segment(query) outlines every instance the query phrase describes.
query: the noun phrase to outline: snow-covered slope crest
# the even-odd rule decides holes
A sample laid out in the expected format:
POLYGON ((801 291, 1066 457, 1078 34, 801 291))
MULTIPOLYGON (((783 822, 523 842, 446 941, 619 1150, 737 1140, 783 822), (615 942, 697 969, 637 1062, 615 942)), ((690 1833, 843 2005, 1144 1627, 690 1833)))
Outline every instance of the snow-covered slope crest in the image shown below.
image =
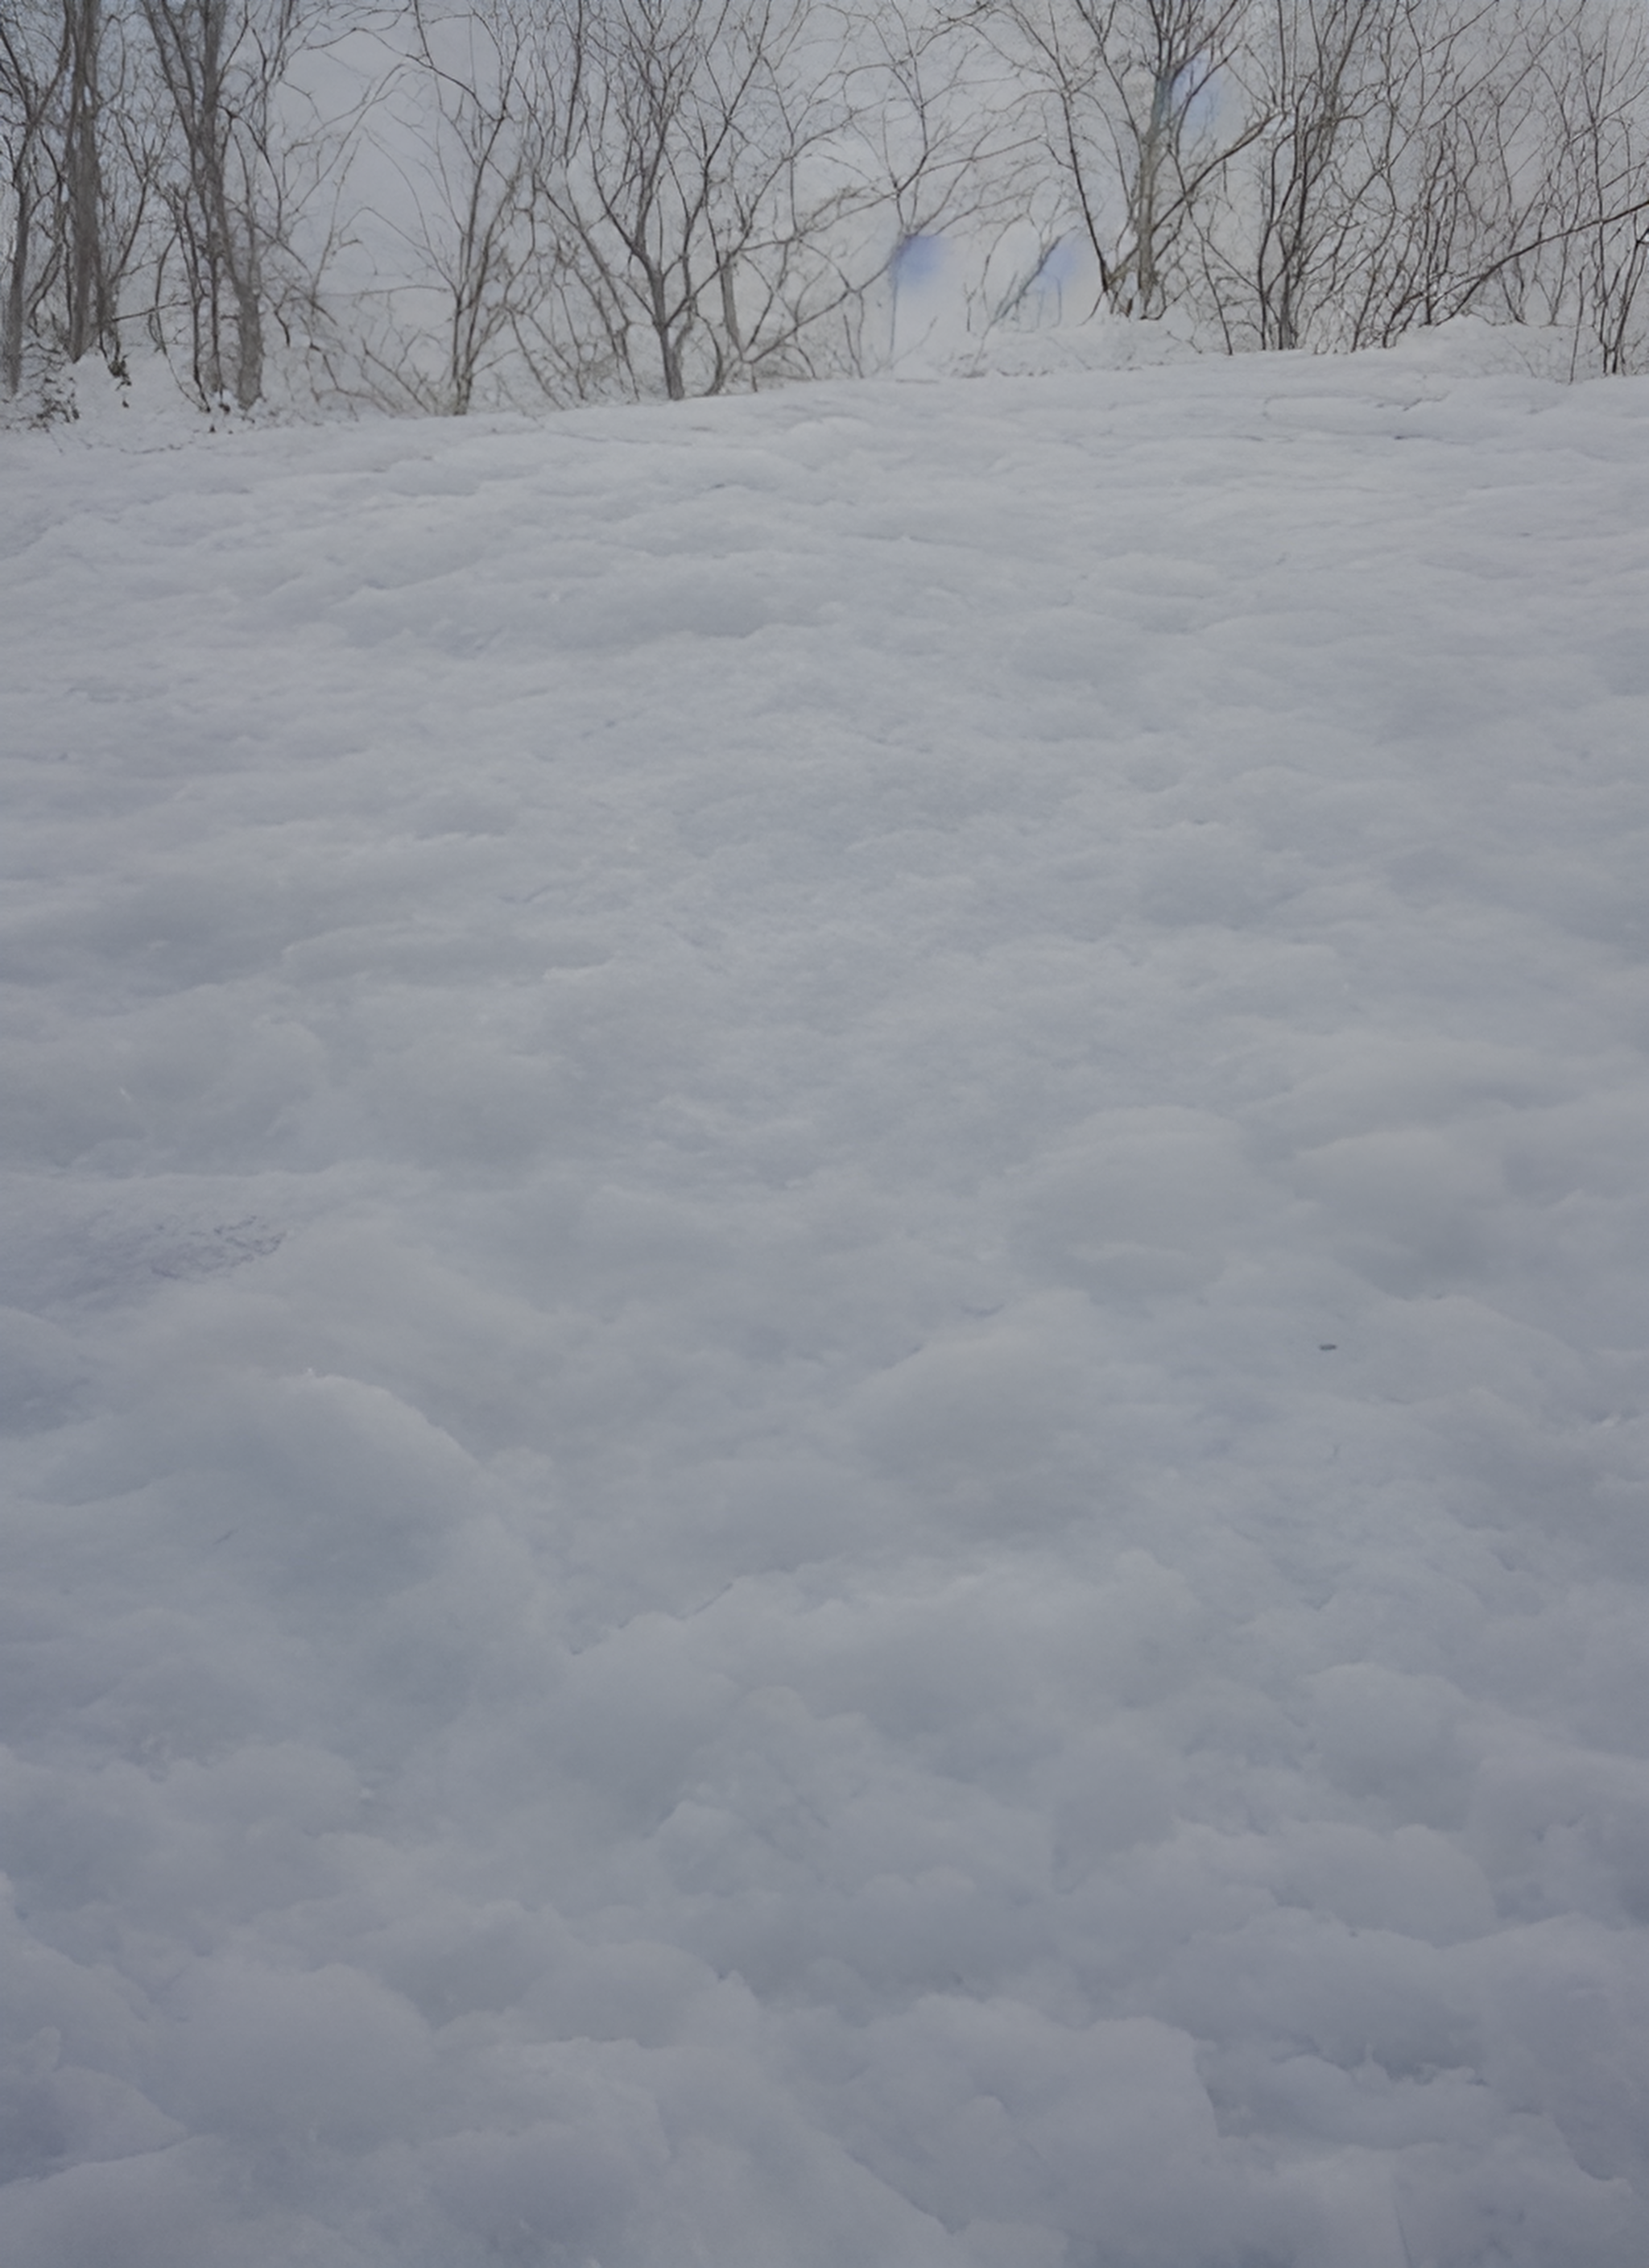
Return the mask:
POLYGON ((6 712, 4 1865, 2 2254, 12 2268, 1637 2268, 1649 2254, 1649 1744, 1643 1332, 1649 385, 1560 388, 1401 355, 850 388, 522 424, 366 424, 131 451, 3 438, 6 712))

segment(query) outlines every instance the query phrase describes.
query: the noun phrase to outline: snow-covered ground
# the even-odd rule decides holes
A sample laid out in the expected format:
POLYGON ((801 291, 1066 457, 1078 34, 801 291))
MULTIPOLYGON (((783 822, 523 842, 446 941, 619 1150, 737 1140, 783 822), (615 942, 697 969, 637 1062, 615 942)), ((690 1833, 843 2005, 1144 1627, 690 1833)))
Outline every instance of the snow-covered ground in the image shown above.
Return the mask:
POLYGON ((1649 380, 1574 387, 1462 369, 1445 342, 1393 354, 855 387, 559 418, 177 438, 164 418, 4 438, 7 1549, 3 2256, 42 2268, 1639 2268, 1649 2254, 1649 1530, 1644 1491, 1649 994, 1649 380))

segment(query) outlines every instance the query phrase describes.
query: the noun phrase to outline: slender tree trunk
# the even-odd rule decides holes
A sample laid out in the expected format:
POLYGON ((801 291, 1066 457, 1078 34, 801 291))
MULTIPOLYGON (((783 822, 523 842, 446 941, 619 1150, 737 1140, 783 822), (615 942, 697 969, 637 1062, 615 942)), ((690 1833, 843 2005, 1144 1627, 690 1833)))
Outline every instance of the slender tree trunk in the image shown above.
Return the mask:
POLYGON ((103 246, 101 167, 99 148, 101 103, 99 74, 102 27, 100 0, 63 0, 67 91, 63 158, 66 286, 66 348, 70 360, 77 363, 98 348, 113 361, 117 352, 110 284, 103 246))
POLYGON ((662 269, 650 264, 647 276, 650 315, 660 355, 662 372, 668 400, 680 401, 685 398, 686 387, 679 341, 670 320, 666 293, 666 281, 662 269))
POLYGON ((26 140, 23 156, 14 171, 15 219, 12 247, 8 269, 3 332, 0 335, 0 375, 6 394, 13 399, 21 389, 24 344, 27 319, 27 275, 32 238, 33 192, 27 172, 28 144, 26 140))

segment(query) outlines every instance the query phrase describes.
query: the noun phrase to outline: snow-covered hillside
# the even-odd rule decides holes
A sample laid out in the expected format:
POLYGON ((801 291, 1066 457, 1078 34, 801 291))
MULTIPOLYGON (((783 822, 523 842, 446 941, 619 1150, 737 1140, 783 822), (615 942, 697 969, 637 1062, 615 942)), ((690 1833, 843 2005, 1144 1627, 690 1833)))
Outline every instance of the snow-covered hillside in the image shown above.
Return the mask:
POLYGON ((2 2254, 35 2268, 1638 2268, 1649 2253, 1649 1533, 1645 1493, 1649 387, 1462 374, 1442 345, 1395 355, 812 390, 666 409, 173 439, 164 423, 1 438, 6 784, 4 1867, 2 2254))

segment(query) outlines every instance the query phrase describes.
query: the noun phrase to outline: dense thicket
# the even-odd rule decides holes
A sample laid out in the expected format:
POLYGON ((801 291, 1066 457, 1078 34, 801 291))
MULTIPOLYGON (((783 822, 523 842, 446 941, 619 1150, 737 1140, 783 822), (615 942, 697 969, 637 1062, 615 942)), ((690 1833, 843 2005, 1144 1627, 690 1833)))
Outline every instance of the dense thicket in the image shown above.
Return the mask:
POLYGON ((1102 306, 1123 319, 1167 317, 1224 349, 1370 345, 1465 312, 1561 328, 1577 369, 1616 372, 1649 364, 1649 18, 1641 0, 924 0, 894 7, 810 0, 0 0, 0 394, 48 407, 59 372, 94 354, 119 371, 139 351, 161 352, 203 403, 367 401, 461 412, 480 401, 691 394, 884 364, 899 342, 900 303, 944 247, 954 299, 975 334, 1102 306))

